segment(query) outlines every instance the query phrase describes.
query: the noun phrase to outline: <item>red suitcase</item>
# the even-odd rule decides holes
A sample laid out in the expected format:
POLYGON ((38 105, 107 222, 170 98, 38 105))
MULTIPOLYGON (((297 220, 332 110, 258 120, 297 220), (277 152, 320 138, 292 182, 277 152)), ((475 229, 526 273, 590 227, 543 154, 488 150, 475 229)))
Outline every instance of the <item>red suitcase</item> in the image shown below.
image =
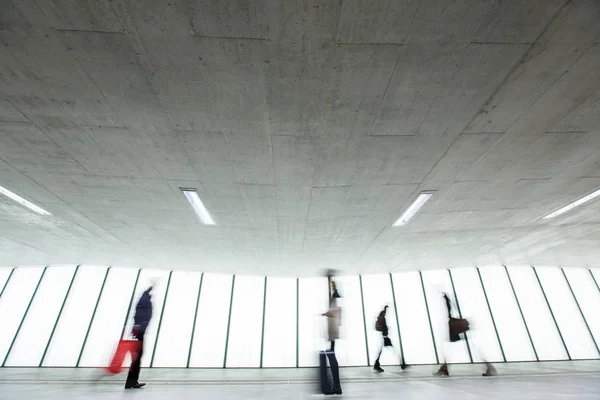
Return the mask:
POLYGON ((120 340, 117 347, 114 355, 110 364, 106 369, 107 372, 111 374, 117 374, 121 372, 123 363, 127 353, 130 353, 133 361, 137 357, 139 350, 140 342, 136 340, 120 340))

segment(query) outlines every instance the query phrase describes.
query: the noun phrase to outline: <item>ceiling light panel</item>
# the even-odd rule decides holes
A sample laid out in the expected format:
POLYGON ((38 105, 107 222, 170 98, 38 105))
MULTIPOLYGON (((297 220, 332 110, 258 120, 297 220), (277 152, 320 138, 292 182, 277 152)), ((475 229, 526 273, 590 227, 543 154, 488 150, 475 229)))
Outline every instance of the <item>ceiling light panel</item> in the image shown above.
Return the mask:
POLYGON ((179 188, 184 194, 196 213, 199 217, 203 224, 208 225, 216 225, 214 220, 203 203, 198 194, 197 189, 193 188, 179 188))
POLYGON ((550 219, 561 215, 569 211, 590 201, 599 196, 600 196, 600 188, 592 193, 580 199, 575 201, 556 211, 550 214, 542 218, 544 219, 550 219))
POLYGON ((422 191, 413 202, 400 217, 392 226, 401 226, 405 225, 434 194, 434 191, 422 191))
POLYGON ((0 187, 0 194, 1 194, 22 205, 28 208, 32 211, 38 214, 46 216, 51 216, 51 213, 32 203, 11 191, 1 186, 0 187))

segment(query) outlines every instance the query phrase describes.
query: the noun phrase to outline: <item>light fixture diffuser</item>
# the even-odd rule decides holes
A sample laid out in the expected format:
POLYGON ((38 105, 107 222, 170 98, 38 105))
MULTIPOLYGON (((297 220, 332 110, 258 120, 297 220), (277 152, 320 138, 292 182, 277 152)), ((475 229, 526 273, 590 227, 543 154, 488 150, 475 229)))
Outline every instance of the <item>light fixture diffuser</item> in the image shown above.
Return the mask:
POLYGON ((402 226, 406 224, 418 211, 433 195, 435 191, 422 191, 414 201, 393 225, 394 226, 402 226))
POLYGON ((51 213, 32 203, 18 195, 7 189, 1 186, 0 187, 0 194, 1 194, 22 205, 28 208, 38 214, 46 216, 51 216, 51 213))
POLYGON ((600 196, 600 188, 592 193, 580 199, 575 201, 560 209, 554 212, 543 217, 542 219, 548 219, 556 217, 565 213, 587 202, 588 202, 597 197, 600 196))
POLYGON ((179 188, 184 194, 189 202, 192 206, 194 210, 205 225, 217 225, 201 200, 198 194, 197 189, 191 188, 179 188))

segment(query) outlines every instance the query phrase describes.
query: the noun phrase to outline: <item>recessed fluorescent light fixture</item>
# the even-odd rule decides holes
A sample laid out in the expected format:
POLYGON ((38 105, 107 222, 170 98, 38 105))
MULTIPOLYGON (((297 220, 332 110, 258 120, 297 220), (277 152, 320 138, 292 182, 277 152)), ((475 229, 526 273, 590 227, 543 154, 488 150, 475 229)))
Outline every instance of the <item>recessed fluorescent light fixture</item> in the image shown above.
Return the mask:
POLYGON ((435 191, 422 191, 418 196, 412 204, 408 208, 392 226, 402 226, 406 224, 418 211, 433 195, 435 191))
POLYGON ((560 209, 542 218, 543 219, 548 219, 556 217, 565 213, 599 196, 600 196, 600 188, 592 193, 580 199, 575 201, 560 209))
POLYGON ((45 210, 23 198, 9 190, 1 186, 0 187, 0 194, 1 194, 20 204, 41 215, 48 216, 52 215, 51 213, 45 210))
POLYGON ((204 205, 200 198, 198 194, 197 189, 191 188, 179 188, 185 195, 188 200, 201 220, 205 225, 217 225, 204 205))

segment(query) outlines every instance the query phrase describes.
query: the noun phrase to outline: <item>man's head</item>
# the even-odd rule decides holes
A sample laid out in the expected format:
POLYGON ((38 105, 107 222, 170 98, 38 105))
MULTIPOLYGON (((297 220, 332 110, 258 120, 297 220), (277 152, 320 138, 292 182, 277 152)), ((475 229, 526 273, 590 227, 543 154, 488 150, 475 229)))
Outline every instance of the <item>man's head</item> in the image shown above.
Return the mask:
POLYGON ((153 290, 157 287, 158 281, 158 279, 156 278, 152 278, 154 279, 151 279, 149 287, 148 286, 147 291, 151 294, 153 290))

